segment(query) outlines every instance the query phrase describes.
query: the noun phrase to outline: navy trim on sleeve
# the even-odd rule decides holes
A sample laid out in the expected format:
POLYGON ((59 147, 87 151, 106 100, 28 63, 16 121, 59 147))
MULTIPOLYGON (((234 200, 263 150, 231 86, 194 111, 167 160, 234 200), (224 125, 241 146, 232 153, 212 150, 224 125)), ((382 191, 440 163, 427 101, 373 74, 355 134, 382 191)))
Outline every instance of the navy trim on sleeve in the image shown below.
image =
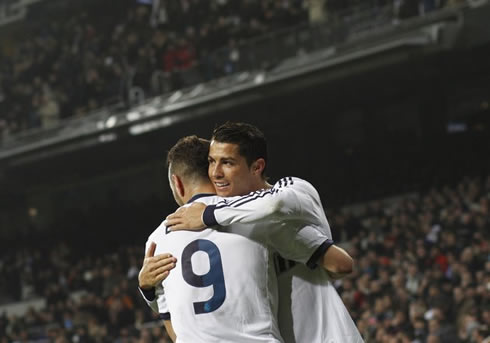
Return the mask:
POLYGON ((216 205, 207 205, 203 213, 203 223, 208 227, 210 227, 218 225, 218 223, 214 214, 214 211, 216 207, 216 205))
POLYGON ((146 290, 142 289, 139 287, 139 288, 143 294, 146 300, 150 301, 154 301, 156 297, 155 289, 154 287, 150 289, 146 290))
POLYGON ((166 313, 160 313, 159 315, 160 319, 165 320, 171 320, 171 316, 169 312, 164 312, 166 313))
POLYGON ((328 239, 320 245, 315 251, 307 262, 306 264, 310 269, 314 269, 316 268, 318 264, 318 260, 323 256, 330 247, 330 246, 334 244, 333 240, 329 239, 328 239))

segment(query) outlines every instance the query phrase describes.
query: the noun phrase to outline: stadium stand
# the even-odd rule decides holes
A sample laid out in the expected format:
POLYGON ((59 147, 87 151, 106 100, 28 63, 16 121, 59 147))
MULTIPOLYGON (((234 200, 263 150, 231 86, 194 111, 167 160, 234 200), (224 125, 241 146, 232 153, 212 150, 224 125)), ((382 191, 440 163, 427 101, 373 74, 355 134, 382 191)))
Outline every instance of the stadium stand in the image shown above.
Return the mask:
POLYGON ((304 23, 336 25, 340 18, 353 23, 358 13, 376 13, 387 9, 389 20, 396 24, 399 20, 427 13, 439 7, 452 5, 451 1, 426 0, 410 8, 411 1, 368 1, 308 1, 304 0, 272 1, 190 1, 164 2, 157 8, 152 8, 151 2, 125 0, 115 8, 107 1, 67 6, 55 1, 48 5, 38 4, 39 10, 49 18, 48 22, 33 14, 31 23, 24 28, 15 30, 15 39, 7 33, 1 41, 0 58, 2 68, 0 72, 0 137, 10 136, 28 129, 57 127, 63 118, 84 116, 104 106, 126 106, 140 103, 146 98, 248 69, 252 67, 268 67, 268 59, 260 55, 275 55, 266 48, 264 38, 279 30, 290 29, 304 23))
POLYGON ((242 3, 237 1, 212 2, 200 1, 164 2, 156 14, 148 4, 125 1, 116 9, 107 10, 110 2, 104 4, 90 7, 81 13, 77 11, 69 12, 67 18, 58 15, 50 24, 43 21, 18 34, 18 43, 14 42, 7 53, 5 45, 2 55, 3 125, 3 130, 12 132, 39 127, 49 128, 55 126, 60 118, 83 115, 98 108, 128 98, 130 88, 140 89, 140 94, 154 95, 158 91, 164 90, 169 91, 221 75, 233 72, 231 63, 219 65, 208 54, 227 45, 231 48, 237 43, 272 30, 291 25, 295 25, 305 20, 306 12, 301 1, 289 1, 283 5, 269 1, 262 2, 254 1, 242 3), (206 68, 205 73, 201 73, 197 68, 206 68), (197 61, 207 61, 199 67, 197 61), (158 83, 152 89, 151 81, 158 83))

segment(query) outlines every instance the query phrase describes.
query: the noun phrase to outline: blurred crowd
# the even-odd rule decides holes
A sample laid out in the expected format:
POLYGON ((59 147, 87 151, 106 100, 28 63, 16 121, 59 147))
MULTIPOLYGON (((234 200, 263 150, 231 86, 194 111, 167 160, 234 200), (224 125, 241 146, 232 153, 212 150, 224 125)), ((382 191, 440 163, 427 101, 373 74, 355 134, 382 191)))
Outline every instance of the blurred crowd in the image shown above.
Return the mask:
MULTIPOLYGON (((114 7, 112 1, 103 1, 82 11, 61 12, 41 20, 37 18, 14 38, 0 41, 0 139, 28 129, 56 127, 62 118, 81 116, 105 106, 127 106, 141 102, 146 97, 164 93, 238 71, 244 50, 237 48, 256 37, 304 23, 334 22, 341 12, 360 6, 364 8, 392 8, 393 17, 397 20, 424 14, 440 7, 461 2, 456 0, 372 0, 368 1, 352 0, 215 0, 211 1, 193 0, 168 1, 162 0, 124 0, 114 7)), ((252 45, 244 51, 253 49, 252 45)))
POLYGON ((30 128, 55 126, 61 117, 79 116, 105 105, 116 103, 126 97, 141 98, 145 93, 150 95, 178 88, 233 71, 230 66, 216 65, 208 59, 212 51, 225 46, 232 46, 252 37, 285 27, 290 27, 307 20, 307 12, 302 0, 269 1, 199 1, 195 0, 159 1, 158 8, 149 1, 120 1, 116 7, 109 1, 103 1, 94 9, 74 13, 68 18, 60 17, 47 23, 43 22, 12 46, 0 53, 1 120, 4 131, 15 132, 30 128))
POLYGON ((0 313, 0 342, 158 342, 170 342, 165 330, 158 320, 158 316, 152 313, 146 306, 137 289, 137 277, 142 260, 142 247, 125 247, 109 254, 81 254, 64 243, 60 243, 53 247, 21 250, 10 256, 2 258, 0 265, 1 273, 9 282, 2 285, 1 294, 25 300, 34 299, 42 295, 46 302, 45 306, 37 310, 33 306, 22 316, 10 316, 0 313))
POLYGON ((467 178, 454 188, 434 189, 418 198, 405 198, 384 206, 379 203, 373 203, 358 214, 334 214, 330 219, 335 232, 346 232, 348 236, 348 250, 357 262, 356 272, 337 284, 339 292, 367 342, 390 343, 394 342, 431 343, 480 343, 490 339, 490 254, 489 246, 490 222, 489 208, 490 196, 490 176, 485 180, 467 178))
MULTIPOLYGON (((376 201, 360 206, 327 211, 335 240, 343 245, 356 260, 354 274, 334 283, 367 342, 390 343, 481 343, 490 340, 490 252, 489 248, 490 218, 489 212, 490 192, 490 175, 486 178, 466 178, 456 185, 433 189, 423 194, 405 196, 385 202, 376 201)), ((86 254, 83 247, 71 246, 65 243, 19 248, 3 255, 0 260, 0 273, 7 282, 0 283, 0 295, 3 301, 28 300, 43 296, 47 305, 40 310, 30 309, 22 316, 14 316, 0 313, 0 342, 165 342, 169 341, 159 321, 142 300, 137 290, 137 275, 142 262, 144 241, 138 246, 121 248, 117 251, 86 254)))

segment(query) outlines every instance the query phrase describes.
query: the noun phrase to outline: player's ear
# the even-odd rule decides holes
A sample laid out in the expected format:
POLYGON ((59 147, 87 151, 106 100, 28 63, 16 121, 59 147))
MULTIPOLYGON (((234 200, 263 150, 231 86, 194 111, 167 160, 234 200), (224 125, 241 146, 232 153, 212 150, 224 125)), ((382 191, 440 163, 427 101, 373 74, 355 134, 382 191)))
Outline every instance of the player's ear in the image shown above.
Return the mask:
POLYGON ((265 167, 266 162, 265 161, 263 158, 260 158, 258 159, 252 163, 252 172, 256 175, 261 175, 265 167))
POLYGON ((183 183, 181 179, 178 175, 174 174, 172 174, 171 177, 176 191, 178 195, 182 198, 184 197, 185 193, 185 189, 183 183))

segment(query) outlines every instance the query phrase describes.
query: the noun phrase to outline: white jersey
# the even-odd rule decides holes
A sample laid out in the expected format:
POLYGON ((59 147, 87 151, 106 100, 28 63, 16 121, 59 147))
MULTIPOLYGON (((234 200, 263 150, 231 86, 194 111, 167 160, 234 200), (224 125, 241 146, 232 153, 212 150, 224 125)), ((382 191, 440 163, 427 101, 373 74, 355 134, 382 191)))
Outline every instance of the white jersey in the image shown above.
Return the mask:
MULTIPOLYGON (((309 270, 305 265, 298 264, 279 275, 279 323, 282 335, 286 342, 297 343, 313 342, 324 343, 353 343, 364 342, 350 315, 324 269, 320 268, 309 270)), ((291 231, 300 231, 305 227, 317 227, 328 238, 332 238, 330 228, 318 193, 314 187, 306 181, 298 178, 288 177, 280 180, 270 189, 252 193, 246 196, 227 198, 218 204, 207 206, 203 218, 206 225, 229 225, 239 223, 250 223, 261 224, 263 230, 271 230, 270 243, 282 255, 288 247, 281 235, 291 231)), ((320 248, 308 263, 310 267, 314 266, 316 261, 325 251, 320 248)), ((244 231, 243 235, 250 236, 250 231, 244 231)))
MULTIPOLYGON (((168 252, 177 258, 176 266, 156 290, 156 303, 145 297, 150 306, 161 314, 163 319, 171 319, 178 343, 219 342, 283 342, 278 328, 277 317, 277 282, 272 255, 266 245, 237 234, 208 229, 198 232, 185 231, 169 232, 163 222, 148 238, 146 250, 152 241, 156 243, 155 255, 168 252)), ((316 230, 306 230, 308 239, 303 239, 296 245, 293 253, 288 257, 301 256, 306 262, 326 238, 316 230)), ((201 195, 197 201, 209 204, 216 203, 223 199, 213 195, 201 195)))

